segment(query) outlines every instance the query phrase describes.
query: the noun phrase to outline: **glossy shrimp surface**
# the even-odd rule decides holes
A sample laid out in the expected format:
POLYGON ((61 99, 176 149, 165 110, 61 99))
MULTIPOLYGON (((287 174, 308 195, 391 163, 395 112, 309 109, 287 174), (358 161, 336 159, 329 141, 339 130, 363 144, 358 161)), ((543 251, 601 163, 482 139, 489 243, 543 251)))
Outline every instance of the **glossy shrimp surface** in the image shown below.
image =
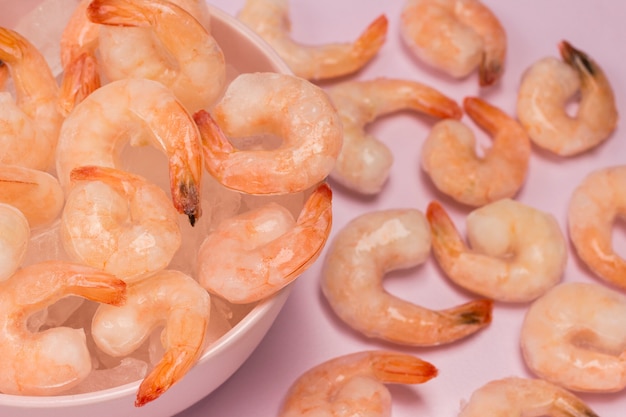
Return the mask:
POLYGON ((288 392, 278 415, 282 417, 320 416, 337 417, 344 416, 391 417, 391 394, 384 384, 421 384, 437 376, 438 370, 434 365, 411 355, 386 351, 364 351, 344 355, 329 360, 310 369, 299 377, 292 385, 288 392))
POLYGON ((435 311, 413 304, 385 291, 382 285, 383 274, 395 269, 414 267, 424 262, 430 254, 431 241, 428 223, 424 215, 416 209, 402 209, 367 213, 352 220, 334 238, 327 253, 322 272, 322 291, 333 310, 344 322, 365 335, 405 345, 430 346, 452 342, 468 336, 484 328, 491 322, 492 301, 488 300, 476 300, 445 310, 435 311))
POLYGON ((22 212, 12 205, 0 203, 0 281, 6 280, 20 267, 25 256, 28 244, 31 234, 31 230, 27 219, 22 212))

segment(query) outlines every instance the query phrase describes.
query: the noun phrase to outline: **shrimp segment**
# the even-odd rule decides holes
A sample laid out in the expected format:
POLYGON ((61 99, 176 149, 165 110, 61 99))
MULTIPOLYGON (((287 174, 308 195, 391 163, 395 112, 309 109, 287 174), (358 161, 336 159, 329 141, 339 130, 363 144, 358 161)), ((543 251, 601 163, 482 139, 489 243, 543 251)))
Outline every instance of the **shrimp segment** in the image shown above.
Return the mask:
POLYGON ((436 259, 448 277, 457 284, 477 294, 496 300, 508 302, 528 302, 540 296, 560 281, 567 261, 567 251, 566 240, 554 216, 510 199, 503 199, 472 211, 467 217, 467 234, 472 249, 468 248, 443 207, 437 202, 430 202, 426 214, 431 226, 433 249, 436 259))
POLYGON ((515 377, 510 377, 501 379, 490 381, 473 392, 469 400, 463 407, 457 417, 511 417, 534 416, 574 417, 598 417, 583 400, 566 390, 552 383, 539 379, 530 379, 515 377))
POLYGON ((616 392, 626 388, 626 296, 599 284, 572 282, 558 285, 534 302, 526 313, 521 332, 521 345, 524 358, 529 368, 540 377, 574 391, 599 392, 616 392))
POLYGON ((600 66, 585 53, 575 48, 565 40, 558 45, 563 62, 551 56, 540 60, 527 69, 522 78, 519 89, 517 103, 517 114, 521 124, 527 131, 532 141, 542 148, 561 156, 571 156, 579 154, 595 147, 607 140, 615 129, 618 121, 616 102, 610 83, 600 66), (579 93, 577 114, 571 117, 567 112, 567 103, 579 93))
POLYGON ((114 308, 104 305, 100 306, 94 316, 92 324, 92 334, 97 345, 105 352, 114 356, 123 356, 132 352, 139 347, 154 330, 161 325, 165 326, 160 338, 166 351, 162 358, 142 381, 137 394, 135 405, 142 406, 157 398, 183 377, 196 362, 202 353, 205 340, 205 333, 210 317, 210 298, 207 292, 192 278, 181 272, 173 270, 164 270, 149 278, 129 285, 126 305, 114 308))
POLYGON ((477 124, 493 136, 493 146, 486 150, 483 158, 477 155, 475 149, 475 137, 470 129, 459 121, 449 119, 438 122, 431 131, 423 146, 422 153, 422 167, 439 190, 457 201, 470 206, 480 206, 500 199, 513 197, 523 185, 528 170, 531 148, 530 141, 525 131, 517 121, 502 111, 479 98, 467 97, 463 103, 465 111, 477 124))
POLYGON ((134 146, 152 144, 165 153, 169 158, 170 190, 174 206, 178 212, 187 215, 192 226, 201 215, 200 190, 202 171, 202 158, 201 139, 196 125, 191 117, 169 89, 155 81, 144 79, 128 79, 111 82, 96 90, 77 106, 63 124, 59 138, 56 167, 60 183, 68 193, 70 185, 70 173, 75 167, 90 165, 119 168, 119 153, 127 142, 134 146))
POLYGON ((8 204, 0 203, 0 281, 7 279, 20 267, 25 256, 31 233, 30 227, 27 219, 22 212, 13 206, 8 204))
POLYGON ((283 194, 303 191, 323 181, 332 170, 342 145, 342 126, 338 115, 326 93, 319 87, 303 79, 288 75, 272 73, 239 74, 229 85, 225 94, 213 110, 213 119, 207 111, 197 112, 194 117, 202 135, 205 167, 210 174, 226 187, 251 194, 283 194), (246 149, 237 149, 227 138, 243 138, 263 135, 274 136, 282 139, 282 144, 276 148, 268 150, 246 149))
POLYGON ((386 292, 382 286, 382 278, 385 273, 394 269, 411 267, 423 263, 430 254, 431 241, 428 223, 420 211, 411 209, 374 212, 362 215, 348 223, 335 237, 327 254, 322 273, 322 290, 333 310, 344 322, 367 336, 381 339, 404 345, 429 346, 452 342, 483 329, 491 320, 492 302, 488 300, 476 300, 447 310, 433 311, 400 299, 386 292))
POLYGON ((387 417, 391 416, 391 396, 384 384, 421 384, 437 376, 438 369, 430 363, 410 355, 384 351, 364 351, 336 357, 312 368, 299 377, 291 386, 279 413, 279 417, 295 417, 309 415, 337 416, 342 415, 358 416, 387 417))
POLYGON ((198 257, 198 280, 209 292, 217 294, 234 303, 250 303, 270 296, 293 281, 317 259, 328 237, 332 221, 331 190, 325 182, 317 188, 309 198, 296 222, 288 210, 274 202, 224 221, 205 240, 200 247, 198 257))
POLYGON ((479 67, 479 82, 482 87, 494 84, 502 75, 506 56, 507 42, 506 32, 495 14, 479 0, 406 0, 401 19, 401 32, 404 40, 416 56, 428 64, 443 71, 456 78, 463 78, 479 67))
POLYGON ((357 40, 351 43, 338 43, 322 45, 304 45, 293 40, 290 36, 290 23, 288 15, 288 0, 247 0, 237 16, 239 20, 246 24, 267 41, 297 76, 311 80, 322 80, 352 74, 366 65, 378 52, 386 40, 388 20, 383 14, 373 21, 362 33, 357 40))
POLYGON ((62 217, 61 230, 61 239, 67 253, 76 260, 111 273, 128 282, 136 281, 167 266, 182 243, 182 235, 178 224, 176 212, 169 202, 166 194, 161 188, 148 182, 142 177, 111 168, 92 166, 85 166, 74 169, 71 174, 71 179, 76 184, 68 196, 62 217))
POLYGON ((91 358, 86 345, 84 330, 64 327, 53 328, 39 333, 30 333, 26 327, 26 320, 31 314, 52 304, 61 298, 70 295, 76 295, 93 301, 119 306, 125 301, 126 284, 113 276, 93 268, 59 261, 49 261, 24 267, 0 284, 0 344, 2 351, 0 355, 0 392, 7 394, 32 395, 54 395, 74 386, 84 379, 92 370, 91 358))
POLYGON ((383 143, 365 132, 364 126, 380 116, 406 109, 440 118, 461 118, 462 112, 457 103, 433 88, 418 82, 397 79, 380 78, 367 81, 347 81, 336 85, 326 90, 337 109, 343 125, 344 132, 342 149, 330 177, 350 188, 365 194, 374 194, 380 191, 389 174, 393 159, 391 152, 383 143))

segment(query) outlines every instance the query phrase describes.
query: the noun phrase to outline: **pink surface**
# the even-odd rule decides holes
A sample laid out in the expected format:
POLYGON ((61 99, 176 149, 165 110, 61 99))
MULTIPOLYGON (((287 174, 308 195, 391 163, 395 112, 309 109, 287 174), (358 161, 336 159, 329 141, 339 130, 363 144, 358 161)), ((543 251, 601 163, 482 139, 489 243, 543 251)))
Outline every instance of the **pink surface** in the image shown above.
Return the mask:
MULTIPOLYGON (((219 389, 177 417, 232 416, 276 416, 288 386, 305 370, 332 357, 365 349, 393 349, 414 354, 435 364, 441 370, 438 377, 420 386, 392 386, 393 416, 456 416, 462 401, 468 399, 473 391, 490 380, 512 375, 533 377, 524 365, 519 348, 519 330, 527 306, 496 303, 492 325, 474 336, 451 345, 432 348, 404 348, 365 338, 352 331, 336 318, 320 292, 319 276, 324 254, 319 261, 298 279, 285 307, 265 339, 241 369, 219 389)), ((399 17, 403 2, 372 0, 292 0, 293 37, 303 42, 316 43, 351 40, 377 16, 385 12, 390 22, 387 42, 376 59, 354 78, 367 79, 381 76, 404 78, 428 83, 458 101, 469 95, 480 95, 510 114, 515 113, 515 97, 521 74, 532 63, 546 55, 558 56, 557 43, 564 39, 590 54, 603 68, 612 82, 620 110, 626 106, 626 66, 622 44, 626 38, 626 5, 619 2, 595 2, 579 0, 484 1, 500 18, 508 32, 509 50, 504 78, 498 86, 480 92, 475 74, 462 81, 452 80, 431 70, 414 60, 402 44, 399 35, 399 17)), ((388 182, 380 195, 370 198, 359 197, 334 186, 334 234, 356 215, 373 210, 408 207, 424 210, 432 199, 441 199, 452 212, 456 224, 463 230, 468 209, 452 204, 435 191, 419 166, 420 146, 434 120, 403 113, 385 118, 372 125, 370 130, 392 148, 396 159, 388 182)), ((565 231, 567 203, 573 187, 591 170, 604 166, 624 163, 626 148, 623 129, 618 129, 607 143, 580 157, 567 159, 554 157, 534 149, 528 179, 517 199, 555 215, 565 231)), ((476 297, 459 289, 444 277, 432 258, 425 264, 415 269, 393 274, 384 282, 388 290, 405 298, 433 309, 450 307, 476 297)), ((601 417, 619 417, 626 411, 626 399, 622 393, 601 395, 579 394, 601 417)), ((571 249, 564 281, 599 282, 581 264, 571 249)), ((212 0, 211 4, 233 15, 243 6, 245 0, 212 0)))

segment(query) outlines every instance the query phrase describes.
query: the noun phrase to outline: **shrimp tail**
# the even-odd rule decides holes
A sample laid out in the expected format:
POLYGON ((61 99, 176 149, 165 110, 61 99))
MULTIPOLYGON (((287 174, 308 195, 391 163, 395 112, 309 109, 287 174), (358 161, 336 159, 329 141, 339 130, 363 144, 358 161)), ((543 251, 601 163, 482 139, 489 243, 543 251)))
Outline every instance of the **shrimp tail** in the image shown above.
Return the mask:
POLYGON ((578 73, 582 84, 590 84, 592 85, 599 80, 603 80, 605 78, 602 70, 587 54, 571 45, 568 41, 563 40, 558 44, 558 48, 561 55, 562 59, 578 73))
POLYGON ((463 106, 467 114, 482 128, 491 134, 497 133, 505 125, 509 118, 504 112, 480 98, 476 97, 466 97, 463 101, 463 106))
POLYGON ((491 323, 492 319, 493 301, 488 299, 481 299, 468 302, 450 309, 447 309, 442 312, 443 314, 450 315, 455 323, 460 326, 476 327, 481 328, 491 323))
POLYGON ((26 47, 17 33, 7 28, 0 27, 0 60, 5 64, 11 64, 22 60, 26 47))
POLYGON ((490 56, 489 54, 485 53, 483 57, 479 66, 479 85, 482 87, 486 87, 492 85, 501 77, 504 70, 503 63, 499 57, 490 56))
POLYGON ((93 0, 89 5, 86 11, 87 16, 90 21, 94 23, 115 26, 125 26, 130 27, 141 26, 144 22, 147 27, 147 16, 142 15, 142 10, 132 4, 125 1, 115 0, 93 0))
POLYGON ((415 384, 423 383, 437 376, 438 374, 438 369, 430 363, 410 355, 391 352, 376 352, 371 364, 375 377, 380 381, 384 383, 415 384))
POLYGON ((4 61, 0 60, 0 89, 4 87, 10 75, 10 73, 8 67, 4 62, 4 61))
POLYGON ((356 41, 354 45, 354 55, 360 57, 363 62, 367 62, 375 55, 385 42, 388 28, 388 19, 384 14, 377 17, 363 32, 356 41))
POLYGON ((174 206, 179 213, 185 214, 188 218, 191 226, 195 225, 196 220, 200 218, 202 213, 201 206, 199 187, 196 181, 192 178, 185 178, 181 179, 177 178, 172 178, 171 188, 173 196, 174 206))
POLYGON ((434 252, 437 257, 438 261, 443 263, 448 264, 459 258, 461 254, 467 250, 467 248, 453 222, 441 204, 437 201, 433 201, 427 206, 426 216, 430 224, 432 240, 434 252))
POLYGON ((75 264, 58 261, 48 261, 45 266, 49 273, 57 277, 59 281, 63 281, 67 282, 72 294, 83 297, 92 301, 118 306, 123 305, 127 298, 126 291, 127 285, 124 280, 119 279, 114 276, 99 269, 90 267, 80 264, 75 264))
POLYGON ((59 101, 59 109, 62 115, 66 116, 72 111, 74 107, 90 94, 101 86, 101 82, 96 57, 92 54, 87 52, 83 52, 65 68, 64 75, 60 88, 59 101))

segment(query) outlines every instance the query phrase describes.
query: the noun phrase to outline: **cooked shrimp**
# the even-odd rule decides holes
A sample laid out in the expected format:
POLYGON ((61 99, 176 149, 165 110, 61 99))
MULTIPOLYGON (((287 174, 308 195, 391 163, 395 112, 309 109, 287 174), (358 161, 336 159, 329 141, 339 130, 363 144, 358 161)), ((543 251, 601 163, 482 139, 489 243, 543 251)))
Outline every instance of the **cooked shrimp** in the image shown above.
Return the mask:
POLYGON ((493 146, 485 151, 484 156, 477 156, 475 148, 475 137, 470 128, 458 121, 449 119, 438 122, 431 131, 423 146, 422 153, 422 167, 428 174, 436 187, 443 193, 464 204, 472 206, 480 206, 501 199, 515 196, 524 183, 529 165, 531 148, 530 141, 525 131, 517 121, 502 111, 478 98, 466 98, 463 103, 465 111, 477 124, 493 136, 493 146))
POLYGON ((176 96, 190 112, 211 107, 223 91, 226 79, 226 68, 224 55, 219 45, 207 30, 189 12, 169 1, 163 0, 93 0, 87 9, 87 16, 92 22, 104 25, 100 28, 99 39, 100 65, 108 80, 117 80, 127 78, 145 78, 158 81, 172 89, 176 96))
POLYGON ((75 167, 90 165, 119 168, 119 153, 126 143, 136 146, 151 144, 166 153, 169 160, 170 187, 174 208, 188 216, 191 224, 201 215, 200 198, 200 188, 202 172, 202 158, 201 139, 196 125, 191 117, 169 89, 156 81, 144 79, 127 79, 108 83, 92 93, 74 109, 64 122, 59 137, 56 165, 59 181, 68 193, 70 184, 70 173, 75 167))
POLYGON ((507 302, 525 302, 532 301, 560 282, 566 265, 567 257, 567 247, 566 240, 555 217, 552 215, 511 199, 502 199, 472 211, 467 217, 467 232, 470 248, 466 245, 444 208, 436 201, 429 204, 426 215, 431 227, 433 251, 438 262, 448 277, 455 283, 472 292, 495 300, 507 302))
POLYGON ((521 347, 527 366, 540 377, 574 391, 599 392, 616 392, 626 388, 626 296, 599 284, 575 282, 571 282, 558 285, 533 302, 527 312, 521 329, 521 347))
POLYGON ((388 148, 376 138, 366 133, 363 127, 380 116, 403 110, 411 110, 435 117, 461 119, 462 112, 457 103, 433 88, 419 82, 397 79, 380 78, 366 81, 345 81, 326 90, 338 111, 344 129, 343 145, 335 166, 330 175, 336 181, 363 194, 374 194, 379 192, 387 179, 393 160, 393 156, 388 148))
POLYGON ((58 261, 48 261, 24 267, 20 269, 8 279, 0 283, 0 318, 2 331, 0 333, 0 392, 7 394, 34 395, 55 395, 78 384, 92 371, 92 365, 83 329, 76 329, 65 327, 52 328, 42 332, 32 333, 27 330, 26 321, 31 314, 52 304, 59 299, 69 295, 75 295, 94 301, 118 306, 124 302, 126 289, 125 283, 111 275, 90 267, 58 261))
POLYGON ((196 362, 202 353, 205 339, 205 333, 210 317, 210 298, 207 292, 192 278, 181 272, 173 270, 164 270, 149 278, 129 285, 126 305, 121 307, 111 308, 102 304, 95 313, 92 324, 92 333, 97 346, 107 354, 115 356, 124 356, 136 350, 157 327, 165 325, 161 338, 165 351, 164 355, 144 379, 138 390, 135 405, 141 406, 157 398, 183 377, 196 362))
POLYGON ((388 293, 382 288, 382 278, 385 273, 395 269, 412 267, 423 263, 430 254, 431 241, 428 223, 423 214, 416 209, 404 209, 373 212, 362 215, 348 223, 335 237, 328 251, 323 268, 321 285, 324 294, 335 313, 350 326, 369 337, 379 338, 403 345, 428 346, 452 342, 483 329, 491 320, 492 302, 488 300, 477 300, 447 310, 435 311, 418 306, 388 293))
POLYGON ((465 77, 479 67, 479 82, 482 87, 494 84, 502 75, 506 56, 507 42, 506 32, 496 15, 484 4, 478 0, 406 0, 401 17, 401 33, 407 45, 415 55, 426 63, 456 78, 465 77))
POLYGON ((309 80, 323 80, 351 74, 362 68, 373 59, 385 42, 388 26, 388 20, 383 14, 373 21, 360 35, 356 41, 352 42, 317 45, 306 45, 295 41, 290 34, 291 24, 289 20, 289 0, 247 0, 237 15, 238 19, 247 25, 268 42, 296 75, 309 80))
POLYGON ((230 83, 224 96, 213 109, 214 121, 208 112, 202 111, 193 115, 202 135, 206 170, 226 187, 252 194, 281 194, 299 192, 314 186, 325 179, 332 170, 342 145, 342 127, 340 119, 327 94, 319 87, 303 79, 289 75, 273 73, 240 74, 230 83), (256 150, 236 149, 228 138, 240 138, 265 135, 278 137, 283 140, 280 146, 267 150, 256 150))
POLYGON ((58 85, 46 60, 36 47, 18 33, 9 29, 0 27, 0 61, 7 65, 15 87, 16 96, 15 100, 10 93, 0 91, 0 151, 0 163, 27 167, 45 171, 52 167, 59 131, 63 118, 57 107, 58 85))
POLYGON ((384 384, 421 384, 437 376, 438 370, 434 365, 411 355, 385 351, 363 351, 333 358, 310 369, 298 378, 290 388, 279 413, 279 417, 299 417, 304 415, 389 417, 391 413, 391 396, 384 384))
POLYGON ((166 193, 159 187, 150 183, 142 177, 111 168, 84 166, 73 170, 71 174, 72 181, 80 184, 73 187, 67 198, 61 221, 61 239, 66 252, 75 260, 111 273, 128 282, 135 281, 164 268, 168 265, 181 244, 182 236, 176 212, 169 202, 166 193))
POLYGON ((626 215, 626 197, 623 191, 626 186, 626 166, 611 166, 595 170, 586 176, 575 189, 570 199, 568 211, 568 226, 570 239, 574 246, 578 255, 591 270, 595 274, 604 280, 622 288, 626 288, 626 260, 616 253, 613 245, 612 234, 616 221, 626 215))
POLYGON ((519 89, 517 103, 517 116, 533 142, 540 147, 561 156, 570 156, 582 153, 604 142, 616 128, 618 117, 615 98, 610 83, 600 66, 585 53, 575 48, 564 40, 558 45, 563 62, 551 56, 540 60, 527 69, 522 78, 519 89), (579 99, 576 113, 573 117, 568 114, 567 105, 578 93, 579 99))
POLYGON ((217 294, 233 303, 250 303, 267 297, 277 292, 295 279, 312 263, 317 259, 329 235, 332 221, 331 191, 327 184, 321 184, 309 198, 296 221, 286 208, 276 203, 270 203, 237 216, 224 220, 204 241, 199 249, 197 278, 202 286, 212 293, 217 294))
POLYGON ((31 233, 29 224, 27 219, 21 211, 11 205, 0 203, 0 281, 7 279, 22 265, 26 252, 31 233))
POLYGON ((584 401, 568 391, 552 383, 539 379, 531 379, 516 377, 509 377, 501 379, 490 381, 473 392, 469 400, 463 407, 457 417, 512 417, 535 416, 573 417, 598 417, 584 401))

